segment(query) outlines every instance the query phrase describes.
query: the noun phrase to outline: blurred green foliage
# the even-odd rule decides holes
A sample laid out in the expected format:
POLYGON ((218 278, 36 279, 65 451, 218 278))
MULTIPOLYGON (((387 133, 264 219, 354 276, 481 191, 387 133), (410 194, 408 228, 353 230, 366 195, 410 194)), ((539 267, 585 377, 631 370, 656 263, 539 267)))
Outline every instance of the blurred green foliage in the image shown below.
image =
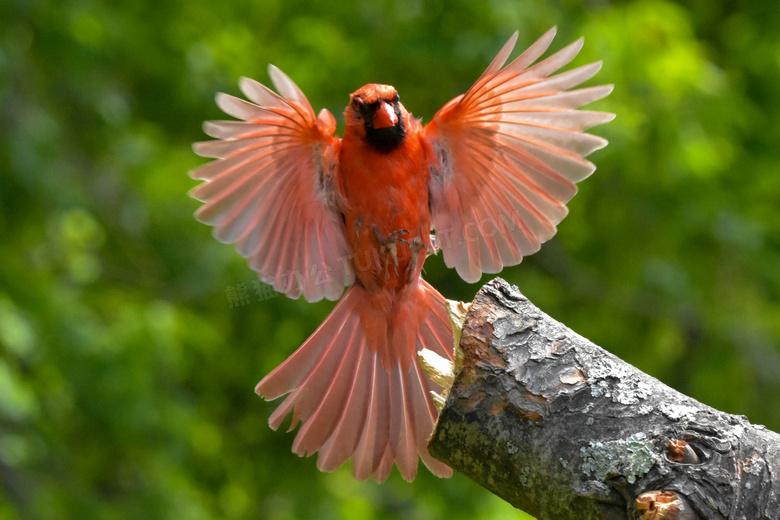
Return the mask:
MULTIPOLYGON (((612 143, 592 156, 600 169, 582 185, 558 234, 540 253, 501 273, 551 315, 649 373, 704 402, 780 431, 780 31, 780 11, 773 0, 716 2, 530 0, 341 2, 286 0, 224 2, 186 1, 8 0, 0 4, 0 264, 0 518, 212 519, 521 518, 525 517, 462 476, 439 481, 424 470, 413 484, 405 484, 395 472, 385 485, 354 481, 345 467, 333 474, 319 474, 313 462, 290 454, 292 435, 269 430, 266 421, 274 406, 253 395, 254 384, 295 349, 329 312, 332 302, 309 304, 280 297, 229 308, 225 290, 255 278, 242 259, 190 216, 198 204, 184 194, 195 185, 185 173, 203 161, 190 152, 190 142, 203 139, 200 121, 222 117, 212 100, 217 90, 237 94, 236 81, 242 74, 267 82, 266 64, 274 63, 296 80, 315 106, 340 114, 351 92, 366 82, 394 83, 410 111, 428 121, 439 106, 469 87, 515 28, 524 48, 555 23, 560 27, 555 49, 584 34, 587 44, 575 64, 604 59, 598 83, 615 83, 615 93, 592 107, 617 113, 617 120, 594 131, 612 143)), ((464 284, 435 257, 426 263, 427 278, 449 298, 471 300, 479 285, 464 284)))

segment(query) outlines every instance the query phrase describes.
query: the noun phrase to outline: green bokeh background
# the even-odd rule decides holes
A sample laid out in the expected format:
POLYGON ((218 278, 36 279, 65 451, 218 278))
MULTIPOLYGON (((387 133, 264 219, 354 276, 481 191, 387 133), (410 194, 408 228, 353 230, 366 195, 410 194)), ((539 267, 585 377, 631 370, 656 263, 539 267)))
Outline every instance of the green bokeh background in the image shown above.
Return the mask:
MULTIPOLYGON (((396 471, 385 485, 353 481, 346 467, 330 475, 317 472, 314 461, 290 454, 293 435, 270 431, 266 420, 275 406, 253 395, 254 384, 302 343, 334 305, 274 298, 229 308, 225 289, 255 279, 244 260, 191 217, 198 204, 185 195, 195 184, 185 172, 204 162, 190 151, 190 143, 202 139, 201 121, 223 117, 212 101, 217 90, 235 94, 240 75, 267 81, 266 64, 275 63, 298 83, 314 105, 341 114, 351 92, 369 81, 396 85, 408 109, 426 121, 448 100, 467 89, 515 28, 523 49, 552 25, 560 26, 554 50, 584 34, 587 43, 574 65, 605 60, 596 82, 616 84, 614 94, 591 107, 617 113, 616 121, 594 130, 612 143, 591 156, 599 170, 582 185, 557 236, 536 255, 501 273, 548 313, 650 374, 710 405, 780 430, 780 13, 775 0, 693 1, 414 1, 101 1, 7 0, 0 4, 0 481, 0 519, 215 519, 528 518, 460 475, 440 481, 423 469, 414 484, 404 483, 396 471)), ((448 298, 470 300, 480 285, 465 284, 436 257, 426 262, 426 277, 448 298)))

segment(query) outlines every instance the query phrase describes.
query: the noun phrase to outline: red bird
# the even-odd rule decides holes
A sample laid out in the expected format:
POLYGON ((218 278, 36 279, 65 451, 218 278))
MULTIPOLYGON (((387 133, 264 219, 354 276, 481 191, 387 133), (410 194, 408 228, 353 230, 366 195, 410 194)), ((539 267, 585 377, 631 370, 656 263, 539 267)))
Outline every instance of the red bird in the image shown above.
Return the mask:
POLYGON ((269 74, 279 94, 252 80, 242 78, 239 86, 250 102, 220 93, 216 98, 220 109, 241 121, 206 122, 205 132, 218 140, 195 144, 197 154, 218 159, 191 171, 191 177, 205 181, 190 194, 204 203, 195 216, 213 227, 217 240, 233 244, 265 282, 292 298, 336 300, 350 286, 328 318, 298 350, 257 385, 256 392, 269 400, 289 394, 268 420, 274 430, 292 412, 291 430, 301 422, 292 450, 301 456, 319 452, 317 464, 322 471, 334 471, 351 457, 354 477, 386 480, 395 462, 404 479, 413 480, 420 458, 436 476, 451 476, 451 469, 430 456, 426 446, 437 412, 429 392, 438 389, 419 368, 415 353, 425 347, 451 359, 453 335, 442 296, 420 276, 426 256, 441 248, 445 263, 468 282, 477 282, 482 272, 495 273, 539 249, 567 213, 565 205, 576 192, 575 183, 590 175, 596 167, 582 157, 606 145, 606 140, 582 131, 613 119, 611 114, 575 109, 609 94, 611 85, 569 90, 592 77, 602 66, 598 62, 551 76, 575 57, 582 46, 581 39, 534 65, 551 43, 555 27, 504 68, 517 39, 516 32, 474 85, 464 94, 447 103, 425 127, 405 110, 394 87, 370 83, 353 93, 345 113, 346 127, 342 140, 334 136, 336 122, 325 108, 317 116, 299 88, 280 70, 270 65, 269 74))

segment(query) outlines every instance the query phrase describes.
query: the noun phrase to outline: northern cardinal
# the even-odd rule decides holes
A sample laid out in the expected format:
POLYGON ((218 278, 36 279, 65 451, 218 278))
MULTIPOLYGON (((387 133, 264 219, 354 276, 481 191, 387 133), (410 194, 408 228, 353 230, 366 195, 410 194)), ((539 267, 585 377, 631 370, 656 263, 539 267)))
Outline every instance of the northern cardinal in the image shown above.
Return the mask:
POLYGON ((551 76, 575 57, 582 46, 582 38, 533 66, 556 35, 553 27, 512 63, 503 67, 517 40, 517 31, 466 94, 449 101, 425 127, 404 108, 394 87, 370 83, 350 95, 343 139, 335 137, 336 121, 325 108, 317 116, 299 88, 280 70, 270 65, 269 74, 279 94, 251 79, 242 78, 239 86, 250 102, 219 93, 215 101, 224 112, 241 120, 205 122, 205 132, 216 140, 195 144, 197 154, 218 159, 189 172, 193 178, 205 181, 190 193, 203 203, 195 217, 213 227, 216 239, 233 244, 265 282, 293 299, 303 295, 306 300, 339 299, 345 286, 350 286, 329 316, 299 349, 258 384, 255 392, 270 400, 289 394, 268 420, 275 430, 291 411, 291 430, 301 422, 292 450, 302 456, 319 452, 317 464, 322 471, 334 471, 351 457, 354 477, 386 480, 395 462, 403 478, 411 482, 416 474, 419 456, 434 475, 449 476, 453 470, 430 456, 426 445, 437 413, 429 393, 438 389, 419 368, 415 353, 424 347, 451 359, 453 335, 442 296, 420 276, 426 256, 441 248, 444 262, 468 282, 476 282, 482 273, 495 273, 539 249, 567 213, 565 205, 576 192, 575 183, 590 175, 596 167, 582 157, 606 145, 606 140, 582 131, 613 119, 613 114, 575 109, 609 94, 611 85, 570 90, 600 70, 600 61, 551 76))

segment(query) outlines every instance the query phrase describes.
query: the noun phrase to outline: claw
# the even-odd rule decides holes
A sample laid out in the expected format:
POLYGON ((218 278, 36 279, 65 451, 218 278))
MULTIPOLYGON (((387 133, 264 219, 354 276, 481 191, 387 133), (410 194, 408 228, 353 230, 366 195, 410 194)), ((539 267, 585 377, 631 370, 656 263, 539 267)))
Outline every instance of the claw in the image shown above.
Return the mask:
POLYGON ((413 239, 409 246, 411 255, 410 257, 410 261, 407 267, 406 280, 407 282, 411 282, 414 272, 415 272, 418 258, 421 251, 426 249, 426 245, 422 241, 419 236, 413 239))
POLYGON ((407 241, 403 238, 400 236, 406 234, 411 235, 410 231, 406 229, 400 229, 395 231, 391 233, 384 239, 381 238, 378 230, 374 227, 374 233, 377 240, 382 246, 388 243, 388 242, 407 241))
MULTIPOLYGON (((387 244, 386 247, 389 253, 392 260, 394 272, 398 277, 398 272, 397 268, 398 264, 397 251, 396 241, 392 241, 387 244)), ((389 272, 388 275, 389 278, 389 272)))
POLYGON ((385 280, 389 280, 389 269, 388 254, 392 260, 394 273, 398 276, 398 259, 397 242, 403 242, 408 244, 407 240, 400 236, 406 234, 411 234, 408 230, 404 229, 397 230, 389 234, 386 238, 382 238, 378 230, 374 227, 374 234, 377 241, 383 250, 382 261, 382 275, 385 280))

